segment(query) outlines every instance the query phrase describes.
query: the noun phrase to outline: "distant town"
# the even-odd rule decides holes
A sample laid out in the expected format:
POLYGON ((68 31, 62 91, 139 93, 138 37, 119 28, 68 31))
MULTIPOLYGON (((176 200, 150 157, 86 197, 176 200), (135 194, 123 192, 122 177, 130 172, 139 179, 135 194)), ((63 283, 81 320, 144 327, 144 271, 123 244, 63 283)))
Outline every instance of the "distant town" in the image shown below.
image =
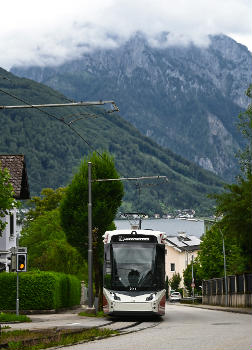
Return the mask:
POLYGON ((119 213, 119 215, 117 219, 126 219, 130 216, 135 219, 141 216, 141 218, 146 219, 154 218, 155 219, 175 219, 173 218, 186 219, 197 220, 195 216, 195 210, 191 209, 177 209, 179 210, 175 210, 172 212, 165 214, 162 215, 158 213, 156 213, 152 216, 146 214, 130 213, 119 213))

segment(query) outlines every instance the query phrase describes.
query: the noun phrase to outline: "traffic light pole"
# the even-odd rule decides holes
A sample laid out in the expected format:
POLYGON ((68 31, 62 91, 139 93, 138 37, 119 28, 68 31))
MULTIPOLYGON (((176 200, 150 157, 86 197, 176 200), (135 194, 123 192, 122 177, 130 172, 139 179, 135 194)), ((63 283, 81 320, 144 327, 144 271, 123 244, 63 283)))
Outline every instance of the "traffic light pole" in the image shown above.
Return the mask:
MULTIPOLYGON (((19 273, 17 268, 17 274, 16 289, 16 314, 18 317, 19 313, 19 273)), ((17 235, 17 242, 16 247, 17 245, 17 250, 18 252, 19 242, 19 235, 17 235)), ((17 260, 16 263, 17 265, 17 260)))
POLYGON ((18 317, 19 313, 19 273, 17 270, 17 282, 16 297, 16 314, 18 317))

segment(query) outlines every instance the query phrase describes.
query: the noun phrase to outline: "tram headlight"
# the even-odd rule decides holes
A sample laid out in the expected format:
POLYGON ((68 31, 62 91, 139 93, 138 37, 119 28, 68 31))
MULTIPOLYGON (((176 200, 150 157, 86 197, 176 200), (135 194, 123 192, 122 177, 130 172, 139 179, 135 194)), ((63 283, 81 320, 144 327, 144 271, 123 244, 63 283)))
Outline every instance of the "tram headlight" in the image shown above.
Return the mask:
POLYGON ((117 293, 114 293, 114 300, 116 300, 120 301, 122 299, 120 297, 115 294, 117 293))
POLYGON ((151 296, 146 297, 146 301, 150 301, 153 300, 153 294, 149 295, 151 296))

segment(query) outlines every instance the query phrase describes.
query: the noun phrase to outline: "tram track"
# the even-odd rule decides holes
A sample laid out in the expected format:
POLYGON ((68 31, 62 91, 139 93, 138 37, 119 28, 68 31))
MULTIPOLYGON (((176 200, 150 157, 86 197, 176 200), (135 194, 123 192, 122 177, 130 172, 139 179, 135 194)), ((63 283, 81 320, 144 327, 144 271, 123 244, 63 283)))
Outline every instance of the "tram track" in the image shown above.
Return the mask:
POLYGON ((162 321, 163 320, 153 320, 145 321, 147 320, 141 321, 132 321, 122 320, 118 320, 116 321, 112 321, 109 323, 100 327, 118 331, 120 335, 121 334, 136 332, 146 329, 151 328, 153 328, 159 325, 162 321))

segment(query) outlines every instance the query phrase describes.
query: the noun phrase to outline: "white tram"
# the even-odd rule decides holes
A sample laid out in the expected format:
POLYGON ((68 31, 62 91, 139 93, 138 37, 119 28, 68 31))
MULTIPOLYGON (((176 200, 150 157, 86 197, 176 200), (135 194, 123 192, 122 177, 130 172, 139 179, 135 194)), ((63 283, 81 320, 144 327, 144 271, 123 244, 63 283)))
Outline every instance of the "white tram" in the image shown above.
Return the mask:
POLYGON ((112 315, 165 315, 165 303, 166 299, 165 292, 165 242, 166 234, 159 231, 145 230, 116 230, 114 231, 107 231, 104 235, 104 278, 103 301, 103 309, 104 313, 112 315))

